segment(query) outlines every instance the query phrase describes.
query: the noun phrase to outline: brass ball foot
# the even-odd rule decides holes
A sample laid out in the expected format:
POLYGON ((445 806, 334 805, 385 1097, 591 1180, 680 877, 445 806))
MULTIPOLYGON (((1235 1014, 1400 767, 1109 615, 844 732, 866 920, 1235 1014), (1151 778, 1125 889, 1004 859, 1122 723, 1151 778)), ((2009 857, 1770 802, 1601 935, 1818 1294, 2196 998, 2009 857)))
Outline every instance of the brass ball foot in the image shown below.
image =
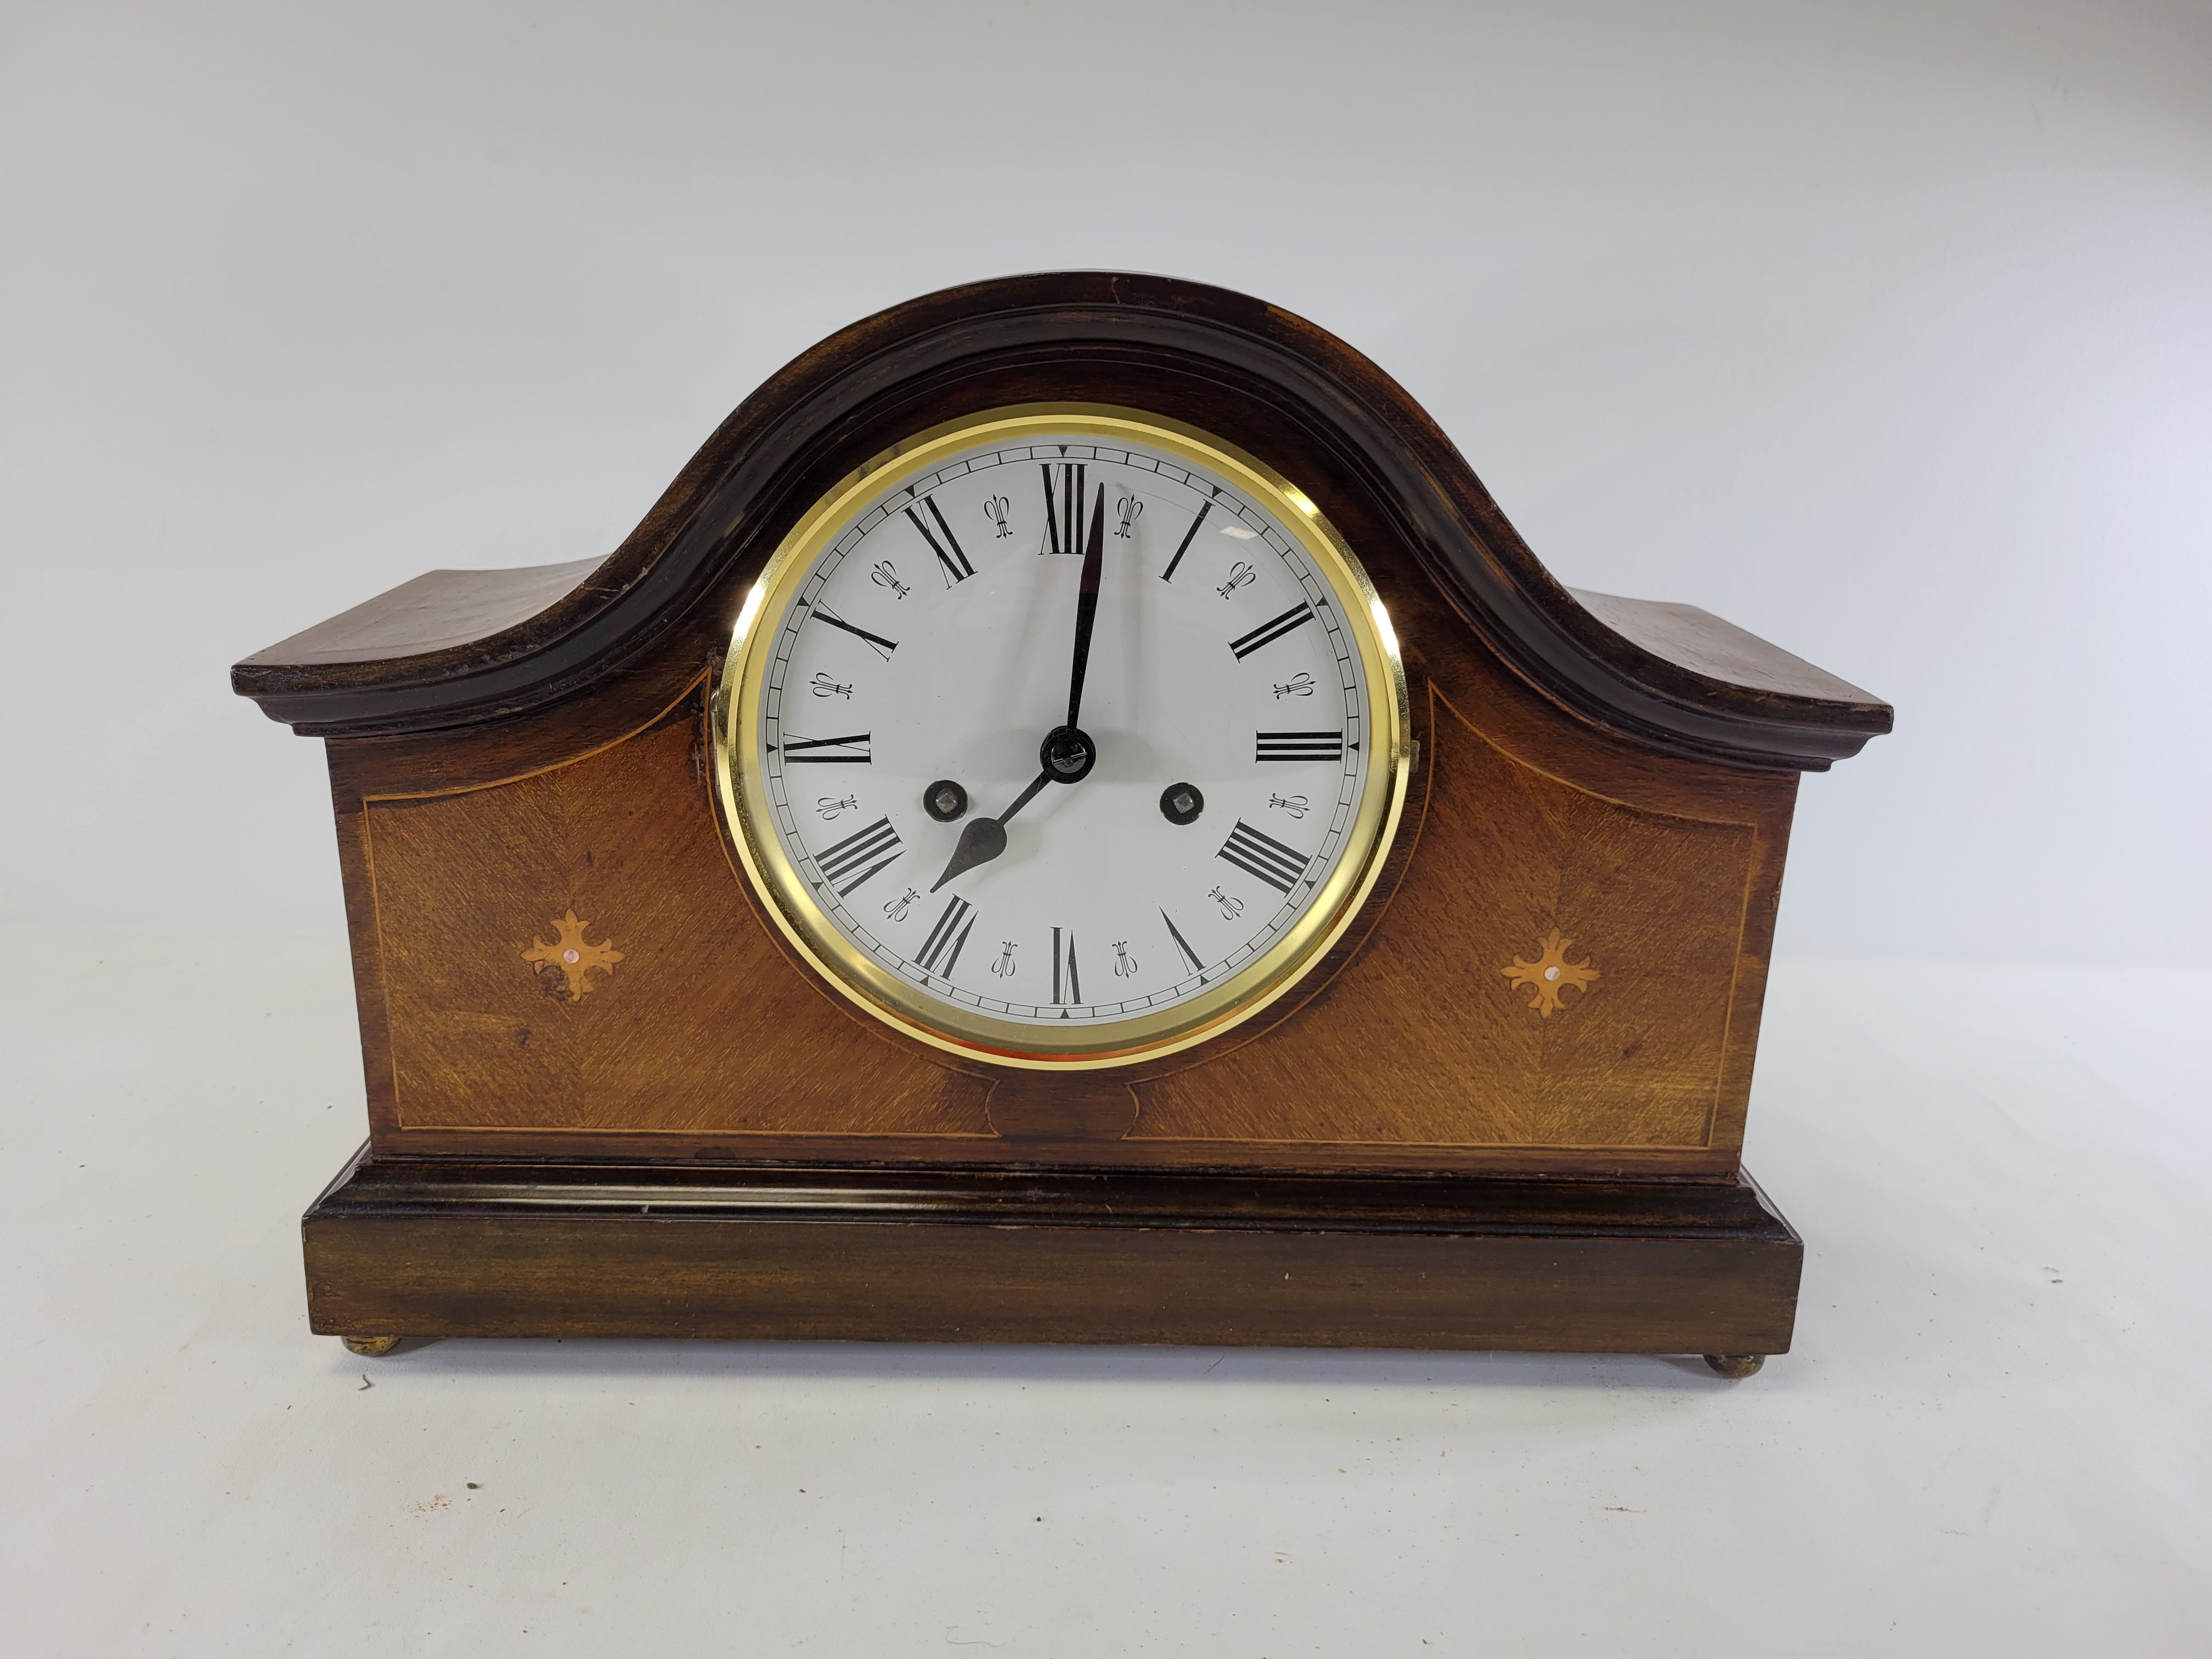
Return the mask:
POLYGON ((1706 1365, 1721 1376, 1731 1379, 1747 1378, 1759 1371, 1764 1364, 1765 1356, 1761 1354, 1739 1355, 1705 1354, 1703 1358, 1706 1365))
POLYGON ((343 1346, 353 1354, 367 1357, 381 1357, 392 1352, 404 1339, 395 1335, 362 1336, 346 1335, 341 1338, 343 1346))

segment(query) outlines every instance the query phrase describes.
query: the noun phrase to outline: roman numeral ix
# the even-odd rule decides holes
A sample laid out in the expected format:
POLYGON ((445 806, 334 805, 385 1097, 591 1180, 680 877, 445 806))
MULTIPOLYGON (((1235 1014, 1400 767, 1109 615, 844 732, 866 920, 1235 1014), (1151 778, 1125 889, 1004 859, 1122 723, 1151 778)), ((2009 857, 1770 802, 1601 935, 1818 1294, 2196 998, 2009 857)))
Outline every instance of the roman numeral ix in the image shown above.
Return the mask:
POLYGON ((1239 819, 1226 843, 1216 855, 1286 895, 1306 867, 1309 858, 1239 819))
POLYGON ((937 533, 933 533, 915 506, 907 507, 905 513, 930 547, 940 566, 948 587, 975 574, 974 568, 959 545, 933 496, 923 496, 919 503, 934 521, 937 533))
POLYGON ((1345 740, 1341 732, 1259 732, 1255 733, 1255 762, 1302 762, 1321 760, 1337 761, 1342 758, 1345 740))
POLYGON ((841 898, 847 896, 896 860, 903 850, 902 841, 885 817, 814 856, 815 864, 841 898))
POLYGON ((782 752, 785 764, 805 763, 872 763, 872 733, 865 732, 830 738, 816 739, 787 738, 781 745, 769 744, 769 753, 782 752), (858 752, 828 752, 843 750, 858 752))
POLYGON ((926 974, 932 973, 949 981, 975 921, 971 905, 955 895, 938 919, 915 962, 926 974))
POLYGON ((1313 620, 1315 614, 1310 604, 1303 603, 1262 624, 1246 635, 1229 643, 1234 657, 1240 660, 1313 620))

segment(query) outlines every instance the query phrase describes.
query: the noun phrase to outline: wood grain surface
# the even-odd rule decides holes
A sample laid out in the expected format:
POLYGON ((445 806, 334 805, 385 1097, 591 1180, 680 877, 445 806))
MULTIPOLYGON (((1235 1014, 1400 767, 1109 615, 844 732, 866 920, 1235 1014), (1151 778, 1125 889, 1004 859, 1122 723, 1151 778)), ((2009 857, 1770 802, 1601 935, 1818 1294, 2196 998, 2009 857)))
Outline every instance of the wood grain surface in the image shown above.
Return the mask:
POLYGON ((1572 783, 1510 748, 1559 722, 1546 703, 1515 703, 1508 682, 1474 678, 1461 689, 1496 729, 1489 735, 1436 687, 1419 702, 1423 754, 1413 804, 1384 880, 1354 930, 1299 991, 1246 1031, 1113 1079, 1048 1079, 963 1064, 879 1025, 827 990, 775 933, 734 864, 708 791, 700 685, 629 736, 539 773, 420 797, 364 796, 342 822, 350 831, 364 1034, 378 1145, 453 1153, 489 1150, 696 1157, 1255 1166, 1282 1169, 1474 1168, 1722 1174, 1735 1167, 1755 1020, 1742 997, 1764 974, 1746 927, 1780 869, 1761 848, 1787 816, 1786 779, 1691 776, 1677 763, 1663 791, 1578 736, 1549 760, 1577 762, 1614 793, 1572 783), (1555 928, 1571 935, 1601 978, 1540 1019, 1503 970, 1555 928), (569 913, 623 957, 582 999, 533 954, 569 913))
POLYGON ((397 1128, 807 1134, 988 1136, 985 1084, 873 1037, 787 963, 754 915, 724 852, 707 790, 700 696, 698 690, 643 732, 578 762, 499 786, 422 799, 369 800, 362 818, 389 1030, 392 1120, 397 1128), (525 959, 535 940, 570 910, 623 956, 588 996, 571 999, 562 976, 525 959))
POLYGON ((1753 1354, 1787 1351, 1803 1253, 1796 1235, 1747 1180, 1704 1183, 1346 1178, 1301 1182, 1248 1177, 667 1170, 665 1167, 477 1165, 360 1159, 317 1202, 303 1223, 312 1326, 325 1334, 621 1336, 1361 1346, 1753 1354))
POLYGON ((1636 810, 1515 763, 1446 703, 1425 750, 1431 800, 1419 853, 1361 955, 1294 1021, 1261 1040, 1144 1086, 1139 1139, 1588 1147, 1706 1147, 1718 1090, 1756 830, 1636 810), (1516 957, 1533 957, 1555 927, 1595 959, 1601 977, 1551 1018, 1539 1018, 1503 971, 1516 957))

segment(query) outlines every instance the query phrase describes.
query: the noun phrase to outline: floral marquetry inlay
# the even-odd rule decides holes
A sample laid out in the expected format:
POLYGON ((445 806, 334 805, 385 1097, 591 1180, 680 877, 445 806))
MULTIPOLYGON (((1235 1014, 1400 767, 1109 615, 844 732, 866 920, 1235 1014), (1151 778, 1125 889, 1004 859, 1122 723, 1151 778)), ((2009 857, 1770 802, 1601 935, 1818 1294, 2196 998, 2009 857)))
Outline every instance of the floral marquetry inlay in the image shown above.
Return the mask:
POLYGON ((613 948, 611 938, 595 945, 586 942, 585 934, 589 924, 579 921, 572 908, 565 916, 554 921, 558 939, 551 945, 533 937, 533 948, 520 954, 533 965, 533 971, 542 975, 549 966, 558 969, 565 978, 568 1000, 574 1002, 594 988, 586 976, 594 968, 611 974, 614 965, 623 959, 623 954, 613 948))
POLYGON ((1537 994, 1528 1006, 1545 1018, 1564 1007, 1560 993, 1569 988, 1584 990, 1600 975, 1587 956, 1578 963, 1568 963, 1564 952, 1572 942, 1554 927, 1541 943, 1540 957, 1533 963, 1516 957, 1511 965, 1500 970, 1517 987, 1533 988, 1537 994))

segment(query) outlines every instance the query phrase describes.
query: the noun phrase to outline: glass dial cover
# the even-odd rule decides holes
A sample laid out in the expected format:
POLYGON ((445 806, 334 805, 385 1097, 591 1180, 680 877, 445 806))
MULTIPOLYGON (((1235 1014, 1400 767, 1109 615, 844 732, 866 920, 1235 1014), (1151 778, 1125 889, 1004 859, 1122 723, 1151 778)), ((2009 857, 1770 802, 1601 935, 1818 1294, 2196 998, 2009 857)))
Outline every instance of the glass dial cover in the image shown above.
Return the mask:
POLYGON ((744 602, 716 700, 717 787, 746 872, 784 933, 841 993, 912 1036, 992 1063, 1054 1069, 1124 1064, 1200 1042, 1268 1005, 1320 959, 1373 885, 1402 805, 1411 744, 1403 678, 1387 616, 1350 550, 1296 485, 1216 439, 1155 415, 1067 405, 992 411, 915 437, 832 489, 788 536, 744 602))

